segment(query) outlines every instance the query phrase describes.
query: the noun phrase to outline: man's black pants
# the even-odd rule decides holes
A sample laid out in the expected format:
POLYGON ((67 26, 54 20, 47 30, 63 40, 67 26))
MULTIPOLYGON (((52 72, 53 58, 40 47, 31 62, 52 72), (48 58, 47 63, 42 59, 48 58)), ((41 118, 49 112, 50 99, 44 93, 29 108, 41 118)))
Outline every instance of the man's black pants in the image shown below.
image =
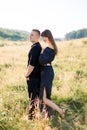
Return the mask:
POLYGON ((36 79, 31 79, 33 80, 27 80, 28 89, 28 93, 30 101, 31 108, 29 112, 29 119, 32 119, 33 117, 33 113, 35 108, 34 103, 35 105, 35 100, 38 96, 39 98, 40 85, 40 81, 36 79))
POLYGON ((32 101, 33 100, 37 97, 35 96, 39 96, 40 82, 38 79, 34 79, 30 80, 27 80, 28 89, 29 99, 30 97, 32 101), (32 96, 31 97, 31 95, 32 95, 32 96))

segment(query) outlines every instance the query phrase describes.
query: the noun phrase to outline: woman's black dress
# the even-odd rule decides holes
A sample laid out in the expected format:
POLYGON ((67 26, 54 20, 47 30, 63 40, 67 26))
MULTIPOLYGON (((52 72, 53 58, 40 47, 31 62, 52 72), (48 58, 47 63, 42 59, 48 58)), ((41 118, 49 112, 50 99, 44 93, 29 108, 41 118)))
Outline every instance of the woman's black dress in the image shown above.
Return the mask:
POLYGON ((39 62, 41 66, 41 77, 40 92, 40 99, 43 100, 43 91, 45 86, 46 90, 47 98, 50 99, 51 95, 52 86, 52 82, 54 77, 54 73, 51 63, 54 59, 55 55, 54 50, 48 47, 47 46, 41 55, 40 53, 39 62))

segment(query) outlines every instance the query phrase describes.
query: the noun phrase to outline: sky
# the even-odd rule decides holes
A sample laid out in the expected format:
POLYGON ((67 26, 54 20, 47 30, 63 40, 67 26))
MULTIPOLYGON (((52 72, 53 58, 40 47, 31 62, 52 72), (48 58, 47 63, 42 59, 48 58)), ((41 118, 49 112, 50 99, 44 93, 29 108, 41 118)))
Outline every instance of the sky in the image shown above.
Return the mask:
POLYGON ((80 29, 85 28, 87 28, 87 0, 0 0, 0 27, 5 28, 21 30, 24 30, 29 32, 33 29, 38 29, 42 32, 46 29, 52 30, 51 31, 54 37, 58 38, 62 38, 66 35, 65 34, 71 31, 80 29))

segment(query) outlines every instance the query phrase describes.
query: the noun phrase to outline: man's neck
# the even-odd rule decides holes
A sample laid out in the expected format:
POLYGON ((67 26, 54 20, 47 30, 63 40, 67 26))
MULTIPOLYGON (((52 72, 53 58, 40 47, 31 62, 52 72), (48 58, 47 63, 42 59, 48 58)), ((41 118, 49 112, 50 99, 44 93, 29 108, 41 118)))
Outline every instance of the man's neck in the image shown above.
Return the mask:
POLYGON ((32 44, 38 43, 40 41, 34 41, 36 42, 32 42, 32 44))

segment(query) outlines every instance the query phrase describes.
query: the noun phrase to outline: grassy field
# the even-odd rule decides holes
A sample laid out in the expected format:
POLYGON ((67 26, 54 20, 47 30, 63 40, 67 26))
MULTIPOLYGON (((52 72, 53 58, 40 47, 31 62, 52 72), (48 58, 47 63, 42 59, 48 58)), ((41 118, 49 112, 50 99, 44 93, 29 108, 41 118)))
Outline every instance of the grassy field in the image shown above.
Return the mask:
POLYGON ((59 52, 55 59, 53 63, 54 70, 55 72, 55 76, 53 84, 52 95, 52 100, 61 107, 63 108, 67 108, 68 110, 65 118, 61 119, 58 114, 54 111, 55 117, 51 120, 43 120, 39 119, 34 121, 26 120, 25 119, 27 115, 27 109, 29 105, 27 90, 27 87, 24 75, 25 75, 27 63, 27 54, 29 50, 30 46, 30 43, 26 42, 16 42, 0 41, 0 130, 87 130, 87 40, 86 38, 84 39, 68 41, 62 41, 57 43, 58 45, 59 52))

